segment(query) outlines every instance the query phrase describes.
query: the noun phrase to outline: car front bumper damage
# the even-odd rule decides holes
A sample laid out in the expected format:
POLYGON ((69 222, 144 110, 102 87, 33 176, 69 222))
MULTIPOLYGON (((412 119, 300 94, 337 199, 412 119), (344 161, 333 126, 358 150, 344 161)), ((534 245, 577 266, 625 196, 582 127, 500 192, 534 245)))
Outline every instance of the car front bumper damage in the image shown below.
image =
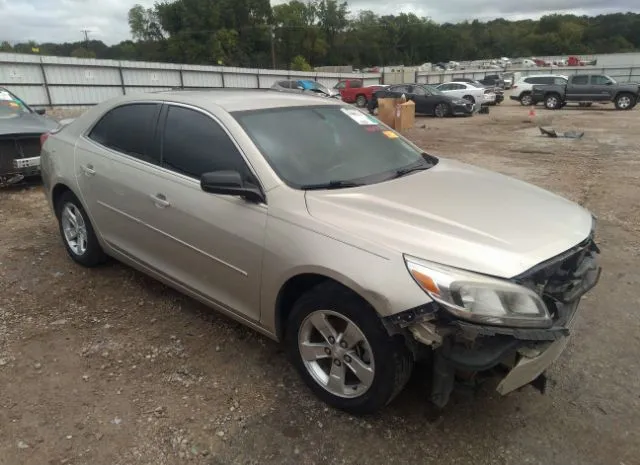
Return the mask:
POLYGON ((548 278, 547 291, 554 294, 554 299, 548 298, 548 305, 553 306, 554 323, 552 327, 543 329, 532 329, 482 325, 453 318, 435 302, 388 317, 387 322, 408 332, 412 341, 414 354, 417 359, 431 357, 433 368, 430 399, 437 407, 443 407, 448 403, 456 378, 474 382, 488 378, 500 378, 496 388, 498 394, 505 395, 529 384, 544 393, 546 385, 546 371, 560 356, 568 344, 576 319, 581 298, 598 283, 601 271, 597 258, 599 251, 593 242, 589 241, 553 260, 541 271, 538 266, 532 272, 537 274, 551 268, 554 274, 548 278), (555 276, 565 272, 564 281, 558 281, 555 276), (565 269, 568 262, 573 271, 565 269))

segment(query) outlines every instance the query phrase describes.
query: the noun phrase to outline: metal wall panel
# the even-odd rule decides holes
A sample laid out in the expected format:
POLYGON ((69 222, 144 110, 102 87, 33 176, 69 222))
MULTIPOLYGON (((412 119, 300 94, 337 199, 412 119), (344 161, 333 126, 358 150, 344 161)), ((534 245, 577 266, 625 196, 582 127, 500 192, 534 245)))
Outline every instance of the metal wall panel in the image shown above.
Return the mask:
POLYGON ((121 85, 120 74, 118 68, 92 67, 85 66, 81 67, 73 66, 46 65, 45 70, 48 84, 63 84, 67 85, 71 84, 102 85, 121 85))
POLYGON ((123 94, 121 88, 115 87, 77 86, 50 86, 49 89, 53 106, 76 105, 81 105, 96 104, 123 94))
POLYGON ((126 94, 128 95, 132 95, 136 94, 141 93, 155 92, 168 91, 172 89, 171 87, 126 87, 126 94))
POLYGON ((43 84, 44 82, 42 74, 42 70, 39 64, 31 64, 13 63, 9 64, 2 63, 0 66, 0 84, 43 84))
POLYGON ((224 87, 247 88, 258 88, 258 74, 231 73, 224 73, 224 87))
POLYGON ((192 71, 183 70, 183 80, 184 86, 199 87, 222 87, 223 83, 221 74, 217 72, 192 71))
POLYGON ((122 72, 125 85, 130 86, 142 85, 143 86, 159 86, 180 87, 180 78, 179 71, 175 70, 157 69, 123 69, 122 72))
POLYGON ((260 74, 259 77, 259 87, 263 89, 266 88, 270 88, 275 82, 280 80, 287 79, 287 76, 280 76, 272 74, 260 74))
POLYGON ((6 88, 28 104, 34 106, 45 106, 49 104, 46 92, 46 88, 44 86, 30 86, 8 85, 4 87, 6 88))

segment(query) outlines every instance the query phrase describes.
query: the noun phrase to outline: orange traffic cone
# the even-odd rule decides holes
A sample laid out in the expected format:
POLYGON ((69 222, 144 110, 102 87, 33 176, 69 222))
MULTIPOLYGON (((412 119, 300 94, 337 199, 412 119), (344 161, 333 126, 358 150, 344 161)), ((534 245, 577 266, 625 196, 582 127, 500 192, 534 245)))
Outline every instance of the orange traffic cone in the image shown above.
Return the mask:
POLYGON ((536 117, 535 107, 533 106, 532 105, 529 111, 529 117, 531 120, 536 117))

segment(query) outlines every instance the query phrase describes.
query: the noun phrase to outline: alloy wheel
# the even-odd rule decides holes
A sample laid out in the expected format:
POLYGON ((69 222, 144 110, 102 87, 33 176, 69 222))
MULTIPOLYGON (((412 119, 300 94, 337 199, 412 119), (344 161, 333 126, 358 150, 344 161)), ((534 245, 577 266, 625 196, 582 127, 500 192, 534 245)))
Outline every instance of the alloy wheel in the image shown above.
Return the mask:
POLYGON ((86 224, 83 216, 77 206, 72 203, 66 203, 63 208, 61 216, 62 227, 64 235, 64 238, 69 248, 75 255, 80 256, 84 254, 87 250, 88 244, 88 237, 86 224))
POLYGON ((298 349, 305 368, 317 383, 330 393, 343 398, 352 398, 361 396, 371 387, 375 374, 375 366, 371 345, 360 328, 355 323, 345 316, 331 310, 317 310, 308 315, 301 324, 298 334, 298 349))
POLYGON ((622 109, 626 109, 630 107, 632 102, 630 97, 625 95, 625 96, 620 97, 618 100, 618 107, 622 109))

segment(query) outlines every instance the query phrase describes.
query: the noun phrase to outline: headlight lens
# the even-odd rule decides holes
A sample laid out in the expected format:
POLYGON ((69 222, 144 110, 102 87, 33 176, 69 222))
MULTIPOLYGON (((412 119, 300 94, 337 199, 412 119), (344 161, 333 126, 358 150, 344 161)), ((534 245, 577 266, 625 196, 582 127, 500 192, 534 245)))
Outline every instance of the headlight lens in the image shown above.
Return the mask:
POLYGON ((530 289, 507 281, 449 267, 410 257, 405 257, 407 268, 417 284, 435 300, 457 317, 480 323, 495 325, 518 327, 541 328, 549 327, 553 324, 548 310, 540 297, 530 289))

